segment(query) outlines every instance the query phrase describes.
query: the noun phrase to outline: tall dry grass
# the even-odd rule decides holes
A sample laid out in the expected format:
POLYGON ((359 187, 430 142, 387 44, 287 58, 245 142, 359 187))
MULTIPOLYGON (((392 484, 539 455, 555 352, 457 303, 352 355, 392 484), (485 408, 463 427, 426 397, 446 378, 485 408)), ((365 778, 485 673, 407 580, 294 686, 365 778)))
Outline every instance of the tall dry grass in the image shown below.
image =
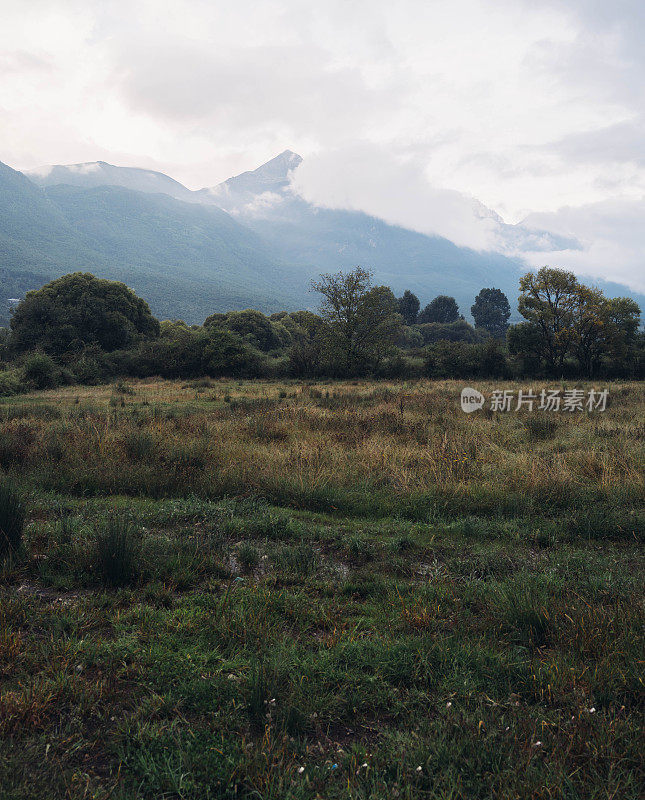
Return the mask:
MULTIPOLYGON (((578 495, 639 502, 643 496, 644 479, 645 405, 640 383, 611 384, 609 408, 604 413, 522 412, 491 413, 487 408, 469 415, 462 413, 459 402, 461 382, 422 382, 406 385, 353 382, 319 384, 219 381, 205 387, 166 381, 134 382, 131 392, 116 395, 112 387, 85 388, 81 399, 69 388, 6 401, 0 409, 0 466, 54 489, 83 493, 139 493, 154 496, 193 493, 200 495, 266 493, 288 500, 315 494, 333 503, 333 493, 371 490, 395 497, 429 494, 439 497, 486 498, 491 511, 496 500, 512 494, 538 506, 573 502, 578 495)), ((478 386, 486 395, 500 386, 490 383, 478 386)), ((516 383, 503 388, 534 388, 516 383)))

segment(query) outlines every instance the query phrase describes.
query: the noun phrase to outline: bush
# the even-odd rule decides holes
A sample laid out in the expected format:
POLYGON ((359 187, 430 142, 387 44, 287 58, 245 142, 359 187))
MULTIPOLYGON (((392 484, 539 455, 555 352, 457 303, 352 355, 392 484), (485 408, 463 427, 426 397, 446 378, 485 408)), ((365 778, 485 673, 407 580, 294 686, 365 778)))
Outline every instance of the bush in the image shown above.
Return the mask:
POLYGON ((11 396, 17 394, 21 391, 21 383, 17 370, 7 370, 5 371, 0 371, 0 397, 5 396, 11 396))
POLYGON ((26 507, 22 496, 11 479, 5 479, 0 482, 0 559, 11 552, 15 552, 21 545, 26 512, 26 507))
POLYGON ((463 320, 452 323, 442 323, 434 322, 418 325, 416 329, 421 336, 424 344, 431 344, 440 341, 464 342, 473 343, 477 342, 480 337, 473 327, 463 320))
POLYGON ((506 360, 506 354, 499 344, 493 340, 475 344, 464 342, 454 342, 442 340, 430 345, 426 349, 425 371, 428 377, 437 378, 503 377, 509 374, 509 370, 506 360))
POLYGON ((103 380, 104 374, 103 369, 98 359, 90 356, 84 355, 75 362, 72 366, 71 371, 77 383, 85 385, 97 385, 103 380))
POLYGON ((110 517, 98 532, 96 539, 96 566, 103 583, 111 587, 124 586, 136 579, 137 571, 136 561, 137 553, 137 546, 132 525, 126 517, 110 517))
POLYGON ((35 353, 28 357, 24 365, 24 380, 35 388, 40 389, 52 388, 58 385, 60 378, 60 370, 52 358, 46 354, 40 353, 35 353))

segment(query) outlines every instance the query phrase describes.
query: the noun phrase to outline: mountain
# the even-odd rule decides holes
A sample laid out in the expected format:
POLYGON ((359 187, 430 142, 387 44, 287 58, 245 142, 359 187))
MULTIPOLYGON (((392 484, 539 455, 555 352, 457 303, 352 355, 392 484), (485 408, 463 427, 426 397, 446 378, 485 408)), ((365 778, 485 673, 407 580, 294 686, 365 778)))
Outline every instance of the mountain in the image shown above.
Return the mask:
POLYGON ((103 266, 93 255, 91 249, 68 223, 61 211, 45 194, 21 173, 0 162, 0 325, 7 325, 12 299, 23 297, 27 290, 38 288, 52 278, 69 271, 78 264, 91 263, 98 270, 103 266))
POLYGON ((219 185, 196 193, 209 202, 216 203, 257 234, 283 262, 300 265, 301 281, 307 283, 321 272, 336 271, 360 265, 373 270, 375 282, 390 286, 397 294, 408 288, 418 294, 424 303, 442 292, 455 296, 463 311, 467 314, 478 290, 485 286, 497 286, 512 295, 516 294, 522 266, 519 260, 492 253, 485 254, 456 246, 445 238, 429 236, 390 224, 361 212, 317 207, 300 198, 291 189, 290 176, 303 160, 299 155, 287 150, 255 170, 231 178, 219 185))
POLYGON ((75 261, 80 263, 91 255, 88 246, 68 223, 60 209, 38 188, 21 173, 0 162, 0 266, 5 269, 48 274, 66 267, 75 261))
MULTIPOLYGON (((196 193, 210 202, 215 202, 258 235, 283 262, 299 265, 303 278, 315 277, 322 271, 335 271, 360 265, 373 270, 375 282, 390 286, 397 294, 408 288, 415 292, 424 304, 440 293, 455 296, 463 314, 469 317, 470 307, 480 289, 486 287, 500 288, 507 294, 513 310, 512 321, 521 319, 515 310, 519 279, 528 269, 520 254, 582 249, 580 242, 570 234, 549 229, 530 220, 514 225, 507 224, 500 216, 475 199, 467 199, 475 216, 490 219, 494 227, 496 246, 495 251, 483 252, 457 246, 446 238, 418 233, 357 211, 321 208, 308 203, 292 191, 290 178, 303 159, 295 153, 288 150, 255 170, 231 178, 219 185, 196 193)), ((588 282, 601 287, 608 296, 632 296, 645 310, 645 297, 619 284, 588 278, 588 282)))
POLYGON ((302 160, 299 155, 289 150, 285 150, 280 154, 256 169, 233 177, 214 187, 200 190, 194 194, 203 202, 213 203, 228 211, 240 212, 249 203, 253 208, 257 202, 264 203, 291 196, 289 174, 298 167, 302 160))
POLYGON ((199 202, 194 193, 177 181, 162 173, 145 169, 115 166, 102 161, 68 165, 52 165, 25 171, 25 175, 37 185, 41 187, 48 187, 63 184, 83 188, 103 186, 117 186, 136 191, 155 194, 163 194, 187 202, 199 202))
POLYGON ((216 206, 185 203, 164 195, 151 195, 111 186, 84 189, 61 185, 49 188, 46 193, 72 227, 85 238, 91 241, 95 252, 102 261, 110 264, 110 276, 125 282, 149 301, 154 313, 163 317, 182 318, 191 323, 200 322, 212 312, 258 306, 269 311, 281 310, 285 304, 298 304, 299 297, 291 289, 290 271, 279 263, 258 236, 216 206))
MULTIPOLYGON (((67 272, 82 270, 125 282, 148 300, 155 315, 198 323, 213 312, 252 307, 267 312, 316 307, 319 299, 309 291, 310 281, 322 272, 334 272, 360 265, 373 271, 376 283, 388 285, 399 295, 406 287, 417 293, 423 305, 439 294, 454 295, 466 316, 476 295, 482 287, 497 287, 506 292, 514 308, 520 275, 528 269, 522 259, 508 255, 525 249, 534 252, 580 247, 576 241, 562 233, 550 233, 535 225, 508 226, 494 212, 473 200, 473 213, 489 218, 498 231, 501 252, 481 252, 457 246, 445 238, 415 232, 358 211, 322 208, 308 203, 292 190, 291 177, 303 159, 288 149, 256 169, 237 175, 214 187, 193 192, 163 173, 114 166, 102 162, 45 168, 24 175, 0 163, 0 319, 6 319, 9 298, 21 296, 26 289, 67 272)), ((629 294, 645 307, 645 299, 621 286, 605 285, 608 294, 629 294)))
POLYGON ((90 271, 99 276, 124 281, 148 301, 154 313, 161 318, 182 318, 191 323, 201 323, 209 313, 255 306, 270 312, 303 304, 307 298, 293 290, 293 272, 280 263, 256 234, 214 205, 186 203, 163 194, 150 194, 114 186, 78 187, 63 184, 41 189, 20 173, 0 163, 0 312, 6 321, 8 299, 21 296, 27 288, 37 288, 51 278, 73 271, 90 271))

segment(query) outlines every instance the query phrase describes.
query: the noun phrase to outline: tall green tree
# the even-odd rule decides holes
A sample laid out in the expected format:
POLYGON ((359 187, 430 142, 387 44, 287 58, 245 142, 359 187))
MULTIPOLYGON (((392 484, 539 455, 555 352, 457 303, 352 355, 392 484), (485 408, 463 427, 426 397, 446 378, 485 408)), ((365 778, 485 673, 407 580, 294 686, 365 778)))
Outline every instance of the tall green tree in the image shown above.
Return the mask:
POLYGON ((159 322, 152 316, 148 304, 123 283, 99 279, 92 274, 77 272, 54 280, 38 290, 29 292, 18 305, 11 319, 11 347, 16 353, 38 348, 54 356, 79 351, 89 346, 97 346, 106 352, 130 346, 139 339, 159 336, 159 322))
POLYGON ((601 290, 580 285, 578 289, 578 301, 574 311, 573 351, 577 358, 581 368, 587 377, 592 378, 597 372, 603 358, 609 358, 617 365, 621 365, 625 362, 634 343, 640 317, 640 308, 631 298, 605 298, 601 290))
POLYGON ((405 290, 402 297, 398 298, 398 310, 403 319, 405 325, 411 326, 416 324, 420 306, 419 298, 409 290, 405 290))
POLYGON ((561 371, 567 357, 575 357, 581 371, 590 378, 596 374, 603 361, 610 361, 613 369, 623 369, 635 345, 640 313, 638 305, 629 298, 606 298, 601 290, 580 283, 573 273, 545 267, 535 273, 526 274, 520 281, 521 294, 517 306, 527 322, 509 329, 508 342, 510 352, 521 356, 526 363, 539 361, 550 374, 561 371))
POLYGON ((547 370, 552 373, 562 369, 565 359, 571 352, 574 340, 574 318, 579 299, 579 285, 574 273, 554 268, 543 267, 536 273, 528 273, 520 279, 520 295, 518 303, 518 310, 526 320, 534 326, 538 335, 533 339, 539 350, 538 356, 543 360, 547 370))
POLYGON ((471 312, 477 328, 481 328, 487 331, 496 339, 501 339, 505 337, 511 312, 508 298, 500 289, 492 288, 485 288, 480 291, 471 307, 471 312))
POLYGON ((419 315, 418 320, 418 324, 429 323, 444 323, 444 324, 456 322, 460 317, 458 305, 455 298, 443 295, 440 295, 433 299, 423 310, 419 315))
POLYGON ((396 298, 388 287, 383 286, 371 287, 371 273, 358 267, 349 273, 323 274, 320 281, 312 283, 312 288, 323 295, 321 310, 323 325, 321 332, 325 359, 337 374, 352 374, 363 373, 376 367, 382 359, 392 348, 401 327, 401 319, 396 298))

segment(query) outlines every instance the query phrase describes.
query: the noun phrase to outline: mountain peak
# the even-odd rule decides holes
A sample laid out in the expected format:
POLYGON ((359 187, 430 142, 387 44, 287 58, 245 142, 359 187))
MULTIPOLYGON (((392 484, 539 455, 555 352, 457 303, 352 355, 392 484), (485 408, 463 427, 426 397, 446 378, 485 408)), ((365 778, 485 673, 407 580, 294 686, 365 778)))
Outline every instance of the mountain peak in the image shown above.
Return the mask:
POLYGON ((253 170, 247 171, 230 178, 217 186, 201 190, 195 194, 199 196, 208 198, 208 202, 214 202, 225 210, 230 211, 252 200, 257 196, 269 194, 284 196, 289 192, 289 173, 298 167, 303 159, 296 153, 288 149, 253 170))
POLYGON ((287 149, 249 173, 243 174, 251 174, 259 178, 272 181, 281 180, 286 180, 290 171, 298 167, 303 159, 296 153, 287 149))

